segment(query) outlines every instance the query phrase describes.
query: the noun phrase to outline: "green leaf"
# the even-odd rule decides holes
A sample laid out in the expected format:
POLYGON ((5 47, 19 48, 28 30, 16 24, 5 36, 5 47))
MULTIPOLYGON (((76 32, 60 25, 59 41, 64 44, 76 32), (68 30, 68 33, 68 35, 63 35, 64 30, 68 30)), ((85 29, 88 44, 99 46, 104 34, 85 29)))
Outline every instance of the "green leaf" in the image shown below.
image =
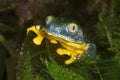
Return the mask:
POLYGON ((86 79, 83 75, 79 74, 78 74, 74 71, 59 65, 58 65, 52 58, 50 62, 46 60, 44 61, 42 60, 45 65, 47 69, 47 72, 56 80, 86 80, 86 79))

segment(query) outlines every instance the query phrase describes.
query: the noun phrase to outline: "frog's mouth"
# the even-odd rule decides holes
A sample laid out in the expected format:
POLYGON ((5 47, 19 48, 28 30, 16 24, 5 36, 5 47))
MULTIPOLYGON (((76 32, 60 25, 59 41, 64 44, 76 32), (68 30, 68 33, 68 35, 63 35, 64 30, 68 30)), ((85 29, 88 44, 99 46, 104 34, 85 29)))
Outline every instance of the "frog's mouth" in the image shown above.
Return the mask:
POLYGON ((48 35, 51 36, 55 37, 57 40, 61 39, 69 42, 75 42, 74 39, 68 37, 58 34, 52 32, 51 34, 51 32, 47 32, 48 35), (58 38, 59 39, 57 39, 57 38, 58 38))
POLYGON ((67 38, 64 36, 53 33, 48 32, 45 34, 47 34, 46 38, 50 40, 51 43, 55 44, 59 43, 58 42, 62 45, 68 46, 72 48, 81 49, 81 47, 85 46, 87 43, 83 42, 76 42, 72 39, 71 38, 67 38))

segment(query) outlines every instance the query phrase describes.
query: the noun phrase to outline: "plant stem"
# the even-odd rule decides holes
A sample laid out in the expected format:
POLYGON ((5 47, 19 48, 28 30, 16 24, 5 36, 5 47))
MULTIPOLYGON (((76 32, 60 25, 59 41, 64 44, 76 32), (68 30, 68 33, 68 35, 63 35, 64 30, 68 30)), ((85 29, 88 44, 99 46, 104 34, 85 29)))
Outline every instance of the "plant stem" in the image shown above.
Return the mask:
POLYGON ((103 78, 101 74, 99 69, 98 68, 95 64, 93 64, 97 71, 99 75, 101 80, 103 80, 103 78))
POLYGON ((3 45, 8 51, 9 52, 11 57, 15 58, 16 57, 15 52, 9 45, 7 42, 7 41, 0 33, 0 41, 3 45))
POLYGON ((110 32, 107 26, 103 27, 105 28, 108 40, 111 47, 113 47, 112 44, 113 46, 112 41, 112 40, 110 32))

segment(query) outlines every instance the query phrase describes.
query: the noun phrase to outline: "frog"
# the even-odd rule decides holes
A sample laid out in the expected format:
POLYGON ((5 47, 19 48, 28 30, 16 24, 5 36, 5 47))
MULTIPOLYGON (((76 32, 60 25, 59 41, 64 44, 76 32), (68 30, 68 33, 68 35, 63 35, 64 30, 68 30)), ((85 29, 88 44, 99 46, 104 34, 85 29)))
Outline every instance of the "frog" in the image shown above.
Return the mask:
POLYGON ((79 24, 74 21, 70 20, 68 20, 61 18, 53 16, 48 16, 45 20, 45 24, 44 26, 40 25, 38 25, 32 26, 27 28, 27 34, 31 31, 33 31, 36 35, 37 36, 33 38, 33 43, 37 45, 41 45, 42 42, 44 38, 49 40, 52 44, 58 44, 58 43, 63 47, 60 47, 56 49, 56 53, 59 55, 66 55, 70 57, 69 59, 65 60, 64 64, 68 65, 83 57, 90 56, 94 57, 96 52, 96 46, 95 44, 90 42, 87 37, 85 33, 79 24))

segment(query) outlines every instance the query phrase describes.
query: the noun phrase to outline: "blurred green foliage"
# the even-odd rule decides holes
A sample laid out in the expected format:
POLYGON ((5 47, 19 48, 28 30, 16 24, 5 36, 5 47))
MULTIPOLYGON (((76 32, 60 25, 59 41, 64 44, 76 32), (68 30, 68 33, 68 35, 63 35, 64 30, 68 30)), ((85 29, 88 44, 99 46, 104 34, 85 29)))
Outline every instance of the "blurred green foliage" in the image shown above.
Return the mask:
POLYGON ((31 62, 31 58, 29 53, 25 53, 27 54, 24 54, 23 65, 23 69, 24 67, 23 72, 23 73, 21 77, 19 76, 18 75, 17 80, 44 80, 44 78, 41 78, 43 77, 39 75, 41 74, 36 75, 32 75, 32 69, 31 62))
POLYGON ((71 0, 31 0, 19 2, 15 1, 16 2, 7 2, 7 3, 3 0, 4 4, 0 2, 0 80, 14 80, 14 79, 16 75, 17 80, 120 80, 120 5, 120 0, 81 0, 77 1, 71 0), (96 44, 97 48, 97 55, 96 59, 92 59, 79 60, 79 61, 67 66, 62 63, 69 57, 65 56, 60 56, 56 54, 56 47, 58 47, 61 45, 54 45, 50 44, 50 42, 46 40, 44 40, 40 47, 33 44, 32 39, 35 35, 34 33, 30 33, 30 35, 26 36, 26 28, 32 25, 39 24, 40 24, 44 25, 45 17, 49 15, 54 15, 59 17, 70 18, 77 21, 77 22, 81 24, 83 28, 89 35, 88 35, 91 41, 92 41, 96 44), (9 67, 8 62, 8 58, 17 58, 15 60, 17 64, 17 65, 12 63, 14 62, 9 62, 9 64, 15 66, 16 68, 16 72, 12 71, 13 72, 9 72, 9 70, 12 70, 12 67, 9 67))
POLYGON ((72 70, 69 69, 59 65, 53 60, 51 58, 51 61, 49 62, 46 60, 42 62, 45 64, 45 65, 47 69, 47 72, 54 78, 52 79, 59 80, 86 80, 85 77, 84 77, 80 74, 78 74, 72 70))

